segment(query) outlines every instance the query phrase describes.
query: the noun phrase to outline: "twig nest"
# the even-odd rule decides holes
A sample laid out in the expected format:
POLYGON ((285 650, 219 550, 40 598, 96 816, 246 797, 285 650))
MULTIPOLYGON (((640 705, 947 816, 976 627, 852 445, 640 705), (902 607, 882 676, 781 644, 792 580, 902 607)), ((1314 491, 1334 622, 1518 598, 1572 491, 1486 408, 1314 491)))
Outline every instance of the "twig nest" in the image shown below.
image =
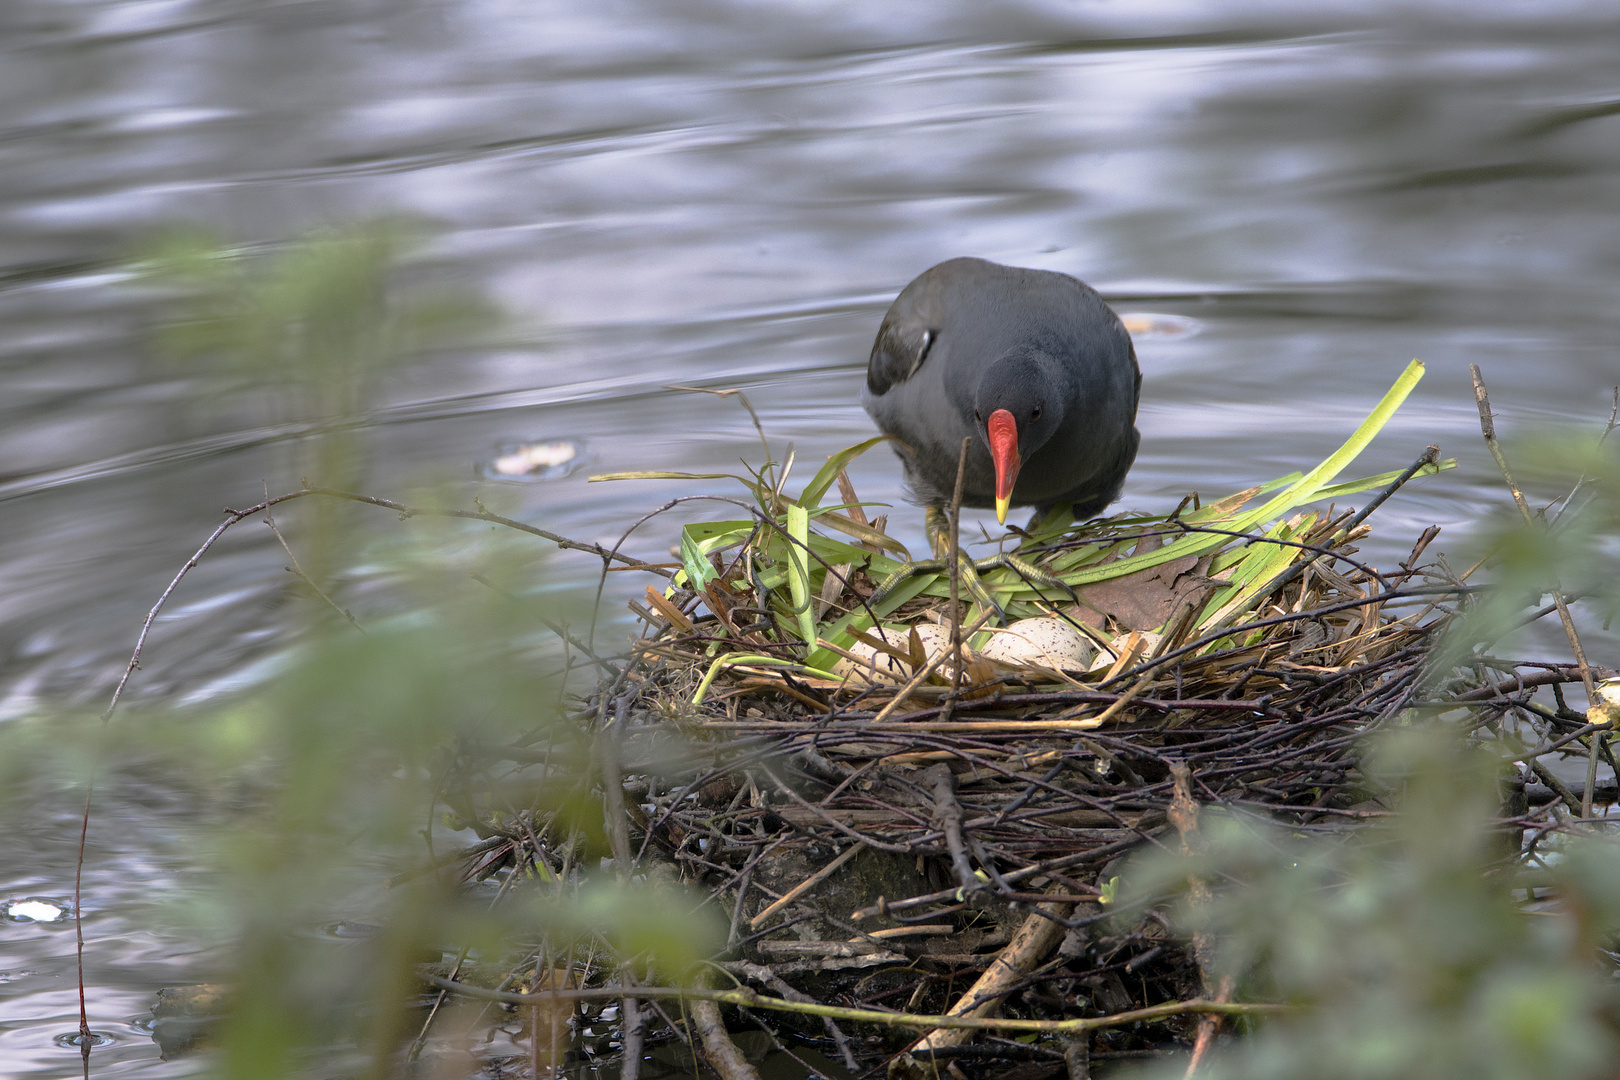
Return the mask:
POLYGON ((1097 650, 1089 640, 1065 620, 1054 617, 1035 617, 1016 621, 1007 627, 997 631, 980 651, 980 656, 1003 665, 1018 667, 1037 667, 1055 670, 1086 670, 1097 650))
MULTIPOLYGON (((857 659, 840 658, 833 668, 833 673, 854 683, 879 684, 898 684, 906 682, 916 673, 910 662, 864 642, 856 641, 847 651, 857 659)), ((911 652, 911 636, 914 631, 922 648, 924 664, 951 649, 951 630, 947 627, 923 621, 913 626, 886 626, 868 632, 868 636, 879 638, 903 654, 911 652)), ((947 680, 953 676, 954 667, 946 660, 935 669, 947 680)), ((973 654, 964 645, 963 660, 970 660, 973 654)))

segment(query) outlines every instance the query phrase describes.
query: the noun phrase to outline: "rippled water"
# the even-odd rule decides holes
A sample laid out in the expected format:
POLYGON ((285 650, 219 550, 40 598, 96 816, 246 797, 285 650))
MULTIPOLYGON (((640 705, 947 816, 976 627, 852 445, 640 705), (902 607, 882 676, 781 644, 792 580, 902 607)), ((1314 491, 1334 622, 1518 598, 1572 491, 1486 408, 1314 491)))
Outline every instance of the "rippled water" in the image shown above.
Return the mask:
MULTIPOLYGON (((199 412, 197 379, 156 365, 146 342, 152 299, 126 279, 127 253, 163 223, 210 222, 238 243, 274 244, 313 224, 401 211, 433 222, 428 267, 496 297, 509 316, 488 348, 435 355, 395 375, 371 419, 369 492, 398 496, 423 477, 456 477, 461 492, 578 539, 606 539, 675 492, 666 484, 586 484, 587 472, 650 468, 728 469, 757 445, 737 404, 666 386, 745 387, 771 435, 810 463, 871 433, 857 394, 876 322, 896 291, 924 267, 961 253, 1076 273, 1125 311, 1177 316, 1195 332, 1141 336, 1143 445, 1123 505, 1167 510, 1189 489, 1218 495, 1320 460, 1416 355, 1430 375, 1356 470, 1400 468, 1434 440, 1462 466, 1391 500, 1373 553, 1387 560, 1432 521, 1445 525, 1440 551, 1502 501, 1468 389, 1466 364, 1482 364, 1506 428, 1565 418, 1597 423, 1620 369, 1616 353, 1620 30, 1606 4, 1382 5, 1193 4, 862 5, 200 0, 8 0, 0 19, 0 717, 105 700, 147 607, 227 506, 296 485, 286 449, 300 432, 272 424, 251 397, 199 412), (504 446, 549 438, 582 440, 590 467, 553 482, 512 486, 479 472, 504 446)), ((247 525, 186 582, 156 632, 134 695, 191 698, 241 683, 276 643, 275 613, 287 579, 272 537, 247 525)), ((32 1077, 74 1074, 78 1059, 50 1042, 68 1029, 69 934, 44 925, 0 925, 0 1073, 32 1077)), ((103 943, 137 924, 114 912, 134 879, 155 887, 185 870, 171 811, 147 804, 107 819, 85 906, 103 943)), ((153 986, 197 976, 184 944, 134 941, 98 949, 92 977, 113 1026, 142 1013, 153 986)), ((62 894, 74 818, 44 811, 34 840, 4 840, 0 900, 62 894)), ((162 1075, 153 1048, 131 1027, 101 1075, 162 1075)), ((879 452, 851 470, 864 498, 897 499, 898 468, 879 452)), ((658 553, 671 533, 653 528, 630 549, 658 553)))

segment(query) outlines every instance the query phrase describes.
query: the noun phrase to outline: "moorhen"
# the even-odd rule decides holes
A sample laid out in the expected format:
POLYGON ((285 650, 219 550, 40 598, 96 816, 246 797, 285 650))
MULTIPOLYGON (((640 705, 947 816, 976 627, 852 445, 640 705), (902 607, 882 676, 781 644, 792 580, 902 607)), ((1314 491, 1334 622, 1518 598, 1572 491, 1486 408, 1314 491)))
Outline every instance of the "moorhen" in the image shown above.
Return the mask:
MULTIPOLYGON (((929 541, 937 560, 947 559, 946 513, 954 492, 962 440, 969 437, 962 504, 994 509, 1003 524, 1010 506, 1034 505, 1043 512, 1058 504, 1070 504, 1078 521, 1096 514, 1117 498, 1137 451, 1140 436, 1134 425, 1141 377, 1130 337, 1116 315, 1092 288, 1063 273, 1005 266, 975 258, 955 258, 928 269, 902 291, 886 313, 870 355, 863 405, 881 430, 892 438, 912 493, 926 508, 929 541)), ((879 590, 885 595, 898 578, 924 568, 924 564, 908 564, 879 590)), ((999 557, 979 565, 1012 565, 1017 561, 999 557)), ((973 575, 973 591, 986 600, 973 575)))

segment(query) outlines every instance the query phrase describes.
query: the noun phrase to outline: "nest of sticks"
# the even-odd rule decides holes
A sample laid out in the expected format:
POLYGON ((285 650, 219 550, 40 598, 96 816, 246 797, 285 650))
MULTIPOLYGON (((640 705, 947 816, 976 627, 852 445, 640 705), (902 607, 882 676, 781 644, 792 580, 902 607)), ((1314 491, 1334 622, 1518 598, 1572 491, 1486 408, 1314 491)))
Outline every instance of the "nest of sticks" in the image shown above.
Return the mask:
MULTIPOLYGON (((619 1034, 594 1051, 634 1080, 657 1041, 695 1048, 724 1080, 757 1078, 749 1058, 785 1053, 805 1075, 1082 1077, 1109 1061, 1176 1053, 1209 1038, 1215 1014, 1262 1011, 1207 983, 1194 947, 1175 938, 1158 915, 1114 919, 1110 906, 1124 859, 1144 845, 1193 850, 1201 804, 1259 816, 1301 832, 1343 834, 1388 811, 1387 797, 1359 769, 1363 736, 1410 711, 1468 710, 1476 727, 1524 713, 1546 747, 1581 752, 1582 716, 1526 704, 1537 688, 1582 680, 1573 664, 1433 669, 1436 644, 1477 587, 1425 552, 1439 528, 1425 530, 1396 568, 1381 570, 1356 557, 1373 511, 1406 481, 1447 468, 1431 447, 1403 472, 1334 484, 1339 472, 1399 405, 1398 385, 1343 449, 1316 469, 1205 504, 1191 497, 1169 516, 1126 514, 1081 525, 1051 517, 1000 541, 1019 561, 984 573, 978 599, 955 572, 927 571, 904 579, 873 604, 904 550, 865 512, 843 469, 869 443, 834 456, 796 498, 784 494, 787 467, 749 473, 748 517, 684 525, 677 563, 639 565, 665 578, 632 603, 639 631, 623 663, 610 666, 576 714, 590 753, 518 755, 528 769, 594 769, 606 812, 605 851, 621 867, 694 885, 728 922, 727 944, 705 985, 661 989, 625 980, 626 958, 553 958, 548 990, 480 991, 441 977, 438 986, 534 1009, 535 1062, 563 1060, 541 1006, 612 997, 619 1013, 585 1013, 619 1034), (996 617, 1059 620, 1092 643, 1094 661, 991 659, 996 617), (1358 513, 1334 508, 1335 500, 1372 492, 1358 513)), ((484 820, 470 875, 544 862, 554 876, 572 865, 556 858, 557 820, 484 820)), ((1523 805, 1523 784, 1503 817, 1526 826, 1546 814, 1523 805)), ((1561 784, 1543 797, 1579 815, 1580 799, 1561 784)), ((685 1072, 692 1048, 670 1060, 685 1072)))
MULTIPOLYGON (((1089 671, 985 661, 973 646, 983 610, 924 589, 881 618, 889 648, 874 649, 888 677, 862 671, 857 652, 817 639, 847 662, 838 677, 771 645, 793 639, 792 591, 763 584, 772 526, 763 515, 735 546, 704 554, 712 574, 700 586, 648 591, 632 666, 591 707, 624 718, 627 742, 673 732, 700 764, 633 777, 632 842, 712 894, 730 917, 731 973, 779 996, 909 1014, 970 1015, 999 1010, 1028 1018, 1145 1017, 1101 1026, 1082 1049, 1097 1060, 1157 1053, 1190 1039, 1205 999, 1195 958, 1152 920, 1125 931, 1108 924, 1108 904, 1122 859, 1142 844, 1180 843, 1179 805, 1221 803, 1308 830, 1341 831, 1384 810, 1358 773, 1360 736, 1409 707, 1420 691, 1431 646, 1450 620, 1458 581, 1420 557, 1437 530, 1425 531, 1398 570, 1385 574, 1355 558, 1367 513, 1307 511, 1252 534, 1222 527, 1255 493, 1163 518, 1123 515, 1020 545, 1043 572, 1082 550, 1091 570, 1148 558, 1194 536, 1213 540, 1206 549, 1074 588, 1077 595, 1008 603, 1080 626, 1099 646, 1089 671), (894 626, 961 627, 950 647, 929 654, 894 626)), ((895 1073, 925 1075, 954 1063, 1063 1066, 1063 1045, 967 1040, 971 1027, 855 1044, 830 1021, 795 1027, 799 1055, 815 1044, 853 1073, 869 1070, 873 1048, 895 1073)), ((825 566, 810 578, 821 623, 862 610, 879 581, 867 560, 825 566)), ((1429 452, 1383 491, 1436 466, 1429 452)))

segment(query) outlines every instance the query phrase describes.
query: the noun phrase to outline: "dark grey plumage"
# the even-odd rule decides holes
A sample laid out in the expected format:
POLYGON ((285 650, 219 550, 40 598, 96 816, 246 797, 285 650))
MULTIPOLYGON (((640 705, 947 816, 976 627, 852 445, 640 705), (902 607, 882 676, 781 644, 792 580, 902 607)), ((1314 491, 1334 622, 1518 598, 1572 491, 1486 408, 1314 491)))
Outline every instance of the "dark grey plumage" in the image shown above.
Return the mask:
POLYGON ((894 437, 909 485, 918 501, 936 508, 950 504, 962 438, 972 436, 964 485, 964 506, 989 507, 995 503, 995 475, 984 422, 995 409, 1007 408, 1017 421, 1020 466, 1011 505, 1073 504, 1077 520, 1093 516, 1117 498, 1137 451, 1140 436, 1134 425, 1141 380, 1133 346, 1124 326, 1093 289, 1072 277, 1056 272, 1008 267, 976 258, 957 258, 928 269, 903 290, 885 315, 871 353, 863 405, 883 432, 894 437))

